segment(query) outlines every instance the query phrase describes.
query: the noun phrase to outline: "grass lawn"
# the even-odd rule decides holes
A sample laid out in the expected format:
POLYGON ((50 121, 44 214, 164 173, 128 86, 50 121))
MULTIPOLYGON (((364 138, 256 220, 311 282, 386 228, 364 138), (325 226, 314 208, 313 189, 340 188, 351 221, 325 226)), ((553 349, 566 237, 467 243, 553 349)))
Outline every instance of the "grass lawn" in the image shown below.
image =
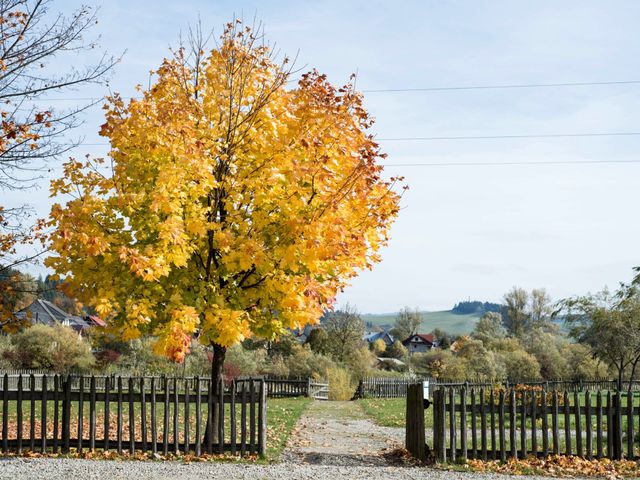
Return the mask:
POLYGON ((304 397, 292 398, 268 399, 267 404, 267 445, 266 460, 276 460, 282 451, 292 431, 301 415, 311 402, 311 399, 304 397))
MULTIPOLYGON (((406 398, 394 398, 376 399, 372 398, 370 399, 362 399, 357 401, 360 406, 369 417, 378 425, 390 427, 405 427, 406 407, 406 398)), ((425 424, 426 428, 432 428, 433 424, 433 414, 430 408, 425 411, 425 424)))

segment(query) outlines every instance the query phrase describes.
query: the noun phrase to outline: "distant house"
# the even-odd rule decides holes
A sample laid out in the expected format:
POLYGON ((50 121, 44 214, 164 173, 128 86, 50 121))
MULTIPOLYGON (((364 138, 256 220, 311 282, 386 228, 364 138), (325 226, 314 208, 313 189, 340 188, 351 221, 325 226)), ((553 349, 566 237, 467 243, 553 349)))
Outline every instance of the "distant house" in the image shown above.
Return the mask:
POLYGON ((407 349, 409 354, 426 352, 437 346, 437 342, 432 334, 422 334, 416 333, 405 339, 402 343, 407 349))
POLYGON ((378 332, 366 332, 363 336, 363 340, 370 344, 374 342, 379 339, 383 340, 387 347, 391 346, 395 342, 395 338, 387 331, 380 331, 378 332))
POLYGON ((298 343, 303 344, 306 342, 311 332, 315 328, 319 327, 316 325, 312 325, 306 324, 303 328, 299 328, 291 330, 293 335, 298 342, 298 343))
MULTIPOLYGON (((42 324, 50 326, 57 324, 61 324, 72 328, 79 333, 85 331, 91 325, 80 316, 72 315, 64 311, 49 301, 42 299, 37 299, 25 308, 14 314, 19 319, 27 319, 33 324, 42 324)), ((104 324, 99 318, 95 317, 98 320, 104 324)))

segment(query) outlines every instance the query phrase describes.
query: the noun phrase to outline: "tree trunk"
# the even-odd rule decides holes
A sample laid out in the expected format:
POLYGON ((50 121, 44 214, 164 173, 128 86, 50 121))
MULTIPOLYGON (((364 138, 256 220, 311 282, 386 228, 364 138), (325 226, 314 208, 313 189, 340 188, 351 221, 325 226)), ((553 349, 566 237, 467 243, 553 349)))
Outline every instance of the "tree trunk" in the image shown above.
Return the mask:
MULTIPOLYGON (((212 343, 213 351, 213 355, 211 372, 212 392, 221 401, 223 402, 224 386, 220 392, 221 379, 223 378, 223 368, 226 352, 226 348, 216 343, 212 343)), ((219 410, 214 402, 211 418, 211 423, 208 422, 209 417, 207 414, 207 425, 205 430, 204 445, 208 445, 209 436, 211 436, 213 445, 214 444, 218 443, 219 410)))

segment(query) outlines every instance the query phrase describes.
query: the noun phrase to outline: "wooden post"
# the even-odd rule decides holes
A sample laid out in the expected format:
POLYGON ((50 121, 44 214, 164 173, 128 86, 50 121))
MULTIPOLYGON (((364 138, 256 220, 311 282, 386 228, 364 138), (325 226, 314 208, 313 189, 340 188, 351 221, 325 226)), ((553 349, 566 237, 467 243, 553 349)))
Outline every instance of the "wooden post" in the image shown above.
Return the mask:
POLYGON ((549 454, 548 416, 547 393, 546 387, 542 392, 541 401, 542 427, 542 455, 546 458, 549 454))
POLYGON ((63 420, 62 425, 63 453, 68 453, 70 448, 70 427, 71 397, 71 377, 67 375, 63 383, 63 390, 64 394, 63 401, 63 420))
POLYGON ((614 412, 614 451, 615 459, 620 460, 623 456, 623 446, 622 435, 623 431, 622 424, 622 412, 623 408, 620 389, 615 393, 614 412))
POLYGON ((84 415, 84 376, 79 376, 79 388, 78 411, 78 419, 77 434, 78 438, 77 447, 77 452, 82 454, 83 450, 83 442, 82 442, 84 434, 84 421, 83 423, 84 415))
POLYGON ((190 388, 188 379, 183 379, 184 401, 184 444, 183 453, 188 454, 190 450, 190 388))
POLYGON ((449 419, 450 441, 450 461, 454 462, 457 460, 456 417, 455 392, 454 388, 449 388, 449 419))
POLYGON ((405 444, 406 448, 411 454, 415 458, 423 462, 426 458, 425 430, 424 419, 424 404, 423 389, 421 384, 408 385, 408 390, 406 400, 406 417, 405 444))
POLYGON ((607 403, 606 407, 607 423, 607 457, 611 459, 615 459, 616 457, 614 449, 615 427, 614 423, 613 404, 613 398, 610 390, 607 393, 607 403))
POLYGON ((23 399, 23 378, 21 373, 18 378, 17 405, 17 448, 18 454, 22 454, 23 430, 23 407, 22 403, 23 399))
MULTIPOLYGON (((263 457, 266 455, 267 435, 267 407, 266 386, 264 380, 260 380, 259 404, 258 421, 258 427, 259 431, 258 436, 258 454, 263 457)), ((235 444, 235 407, 234 410, 234 415, 230 418, 230 422, 234 425, 233 429, 232 444, 235 444)), ((232 391, 232 400, 236 394, 232 391)), ((425 418, 423 414, 421 418, 425 418)))
POLYGON ((537 393, 534 389, 531 393, 531 443, 532 447, 531 452, 534 457, 537 457, 538 450, 537 435, 537 393))
MULTIPOLYGON (((229 415, 230 431, 230 444, 231 454, 233 455, 237 454, 236 422, 236 381, 234 378, 231 383, 230 392, 230 405, 229 403, 230 411, 229 415)), ((268 385, 263 379, 263 386, 265 390, 265 395, 268 393, 267 389, 268 385)))
POLYGON ((247 449, 247 393, 246 388, 247 382, 243 380, 242 384, 241 409, 241 451, 240 449, 241 456, 245 456, 247 449))
POLYGON ((481 426, 481 440, 482 460, 487 461, 488 457, 487 450, 487 425, 485 397, 485 393, 484 388, 480 388, 480 404, 481 426))
POLYGON ((627 457, 628 459, 632 459, 635 457, 634 452, 634 428, 633 405, 633 392, 628 392, 627 397, 627 457))
MULTIPOLYGON (((44 454, 46 452, 47 424, 47 393, 48 388, 47 381, 47 375, 44 375, 42 379, 42 386, 41 409, 41 450, 44 454)), ((2 411, 6 411, 6 408, 2 411)))
POLYGON ((139 378, 140 394, 140 405, 141 427, 142 451, 146 454, 148 449, 147 440, 147 428, 146 401, 147 401, 146 397, 144 377, 139 378))
POLYGON ((150 391, 151 399, 150 413, 151 427, 151 449, 154 456, 157 452, 158 441, 157 434, 157 411, 156 388, 156 379, 154 375, 151 379, 150 391))
POLYGON ((224 419, 225 415, 224 398, 224 379, 220 378, 217 390, 218 392, 218 405, 217 403, 218 411, 218 453, 223 454, 224 452, 224 419))
POLYGON ((118 375, 117 380, 117 439, 117 450, 118 454, 122 454, 123 448, 123 394, 122 377, 118 375))
POLYGON ((502 390, 500 390, 499 397, 499 434, 500 456, 500 460, 505 463, 506 460, 505 429, 505 392, 502 390))
POLYGON ((467 443, 467 425, 466 394, 466 387, 463 386, 460 391, 460 427, 461 449, 461 455, 465 462, 468 458, 467 443))
POLYGON ((195 453, 197 457, 201 455, 201 396, 201 380, 199 376, 195 380, 196 396, 196 411, 195 440, 195 453))
POLYGON ((90 379, 90 412, 89 427, 90 431, 89 436, 89 446, 92 453, 95 449, 96 429, 96 386, 95 377, 93 374, 90 379))
POLYGON ((477 430, 476 405, 476 400, 475 389, 471 387, 471 425, 472 445, 471 458, 476 460, 477 456, 477 447, 478 449, 477 440, 477 430))
POLYGON ((576 452, 577 456, 582 457, 584 456, 583 446, 582 431, 582 425, 580 403, 579 392, 576 390, 574 393, 574 406, 575 420, 576 442, 576 452))
POLYGON ((134 400, 133 402, 135 388, 134 385, 134 378, 129 376, 128 383, 128 412, 129 434, 129 455, 135 455, 135 419, 134 400))
POLYGON ((517 412, 516 393, 514 388, 510 388, 510 403, 509 407, 510 429, 510 456, 513 458, 517 458, 517 442, 516 437, 517 416, 517 412))
POLYGON ((111 380, 109 376, 105 376, 104 397, 104 416, 103 420, 104 424, 104 430, 103 447, 105 452, 109 451, 110 445, 110 402, 111 380))
POLYGON ((35 380, 35 375, 31 373, 30 378, 30 450, 32 453, 35 449, 35 399, 36 395, 35 380))
POLYGON ((170 388, 169 381, 167 377, 163 376, 164 401, 163 422, 163 455, 168 455, 169 449, 169 429, 170 399, 170 388))
POLYGON ((602 397, 602 393, 600 390, 597 392, 596 403, 597 401, 596 410, 596 434, 597 452, 596 454, 597 458, 602 458, 604 449, 603 446, 603 414, 602 397))
POLYGON ((527 454, 527 429, 526 422, 527 414, 526 416, 527 396, 527 390, 522 391, 521 408, 520 428, 521 438, 521 449, 520 458, 526 458, 527 454))
POLYGON ((178 386, 177 377, 173 377, 173 402, 174 406, 173 413, 173 448, 174 454, 179 454, 179 390, 178 386))
POLYGON ((2 448, 4 453, 8 453, 8 422, 9 418, 8 407, 9 380, 7 372, 6 372, 3 379, 3 407, 2 430, 2 448))
POLYGON ((58 453, 59 431, 59 402, 60 378, 57 373, 54 377, 54 417, 53 424, 53 453, 58 453))
POLYGON ((592 423, 591 400, 591 393, 589 389, 585 393, 585 412, 586 420, 585 418, 586 434, 586 458, 591 460, 593 456, 592 431, 592 423))
POLYGON ((494 390, 491 388, 490 395, 490 411, 491 443, 491 448, 492 452, 491 459, 497 459, 497 450, 496 433, 495 402, 494 390))
POLYGON ((572 449, 570 417, 570 412, 571 408, 570 403, 570 398, 567 391, 565 389, 564 396, 564 419, 565 425, 564 429, 565 431, 565 455, 570 456, 572 453, 572 449))

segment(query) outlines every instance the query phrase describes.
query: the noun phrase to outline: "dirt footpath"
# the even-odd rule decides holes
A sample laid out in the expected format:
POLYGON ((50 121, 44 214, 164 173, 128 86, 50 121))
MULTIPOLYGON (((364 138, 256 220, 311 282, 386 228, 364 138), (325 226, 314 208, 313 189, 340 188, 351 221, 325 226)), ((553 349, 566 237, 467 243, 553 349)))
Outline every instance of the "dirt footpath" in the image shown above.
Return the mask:
POLYGON ((315 401, 305 412, 296 427, 281 458, 283 462, 306 464, 343 466, 386 466, 395 461, 387 454, 404 445, 404 429, 377 426, 369 419, 355 402, 315 401))

